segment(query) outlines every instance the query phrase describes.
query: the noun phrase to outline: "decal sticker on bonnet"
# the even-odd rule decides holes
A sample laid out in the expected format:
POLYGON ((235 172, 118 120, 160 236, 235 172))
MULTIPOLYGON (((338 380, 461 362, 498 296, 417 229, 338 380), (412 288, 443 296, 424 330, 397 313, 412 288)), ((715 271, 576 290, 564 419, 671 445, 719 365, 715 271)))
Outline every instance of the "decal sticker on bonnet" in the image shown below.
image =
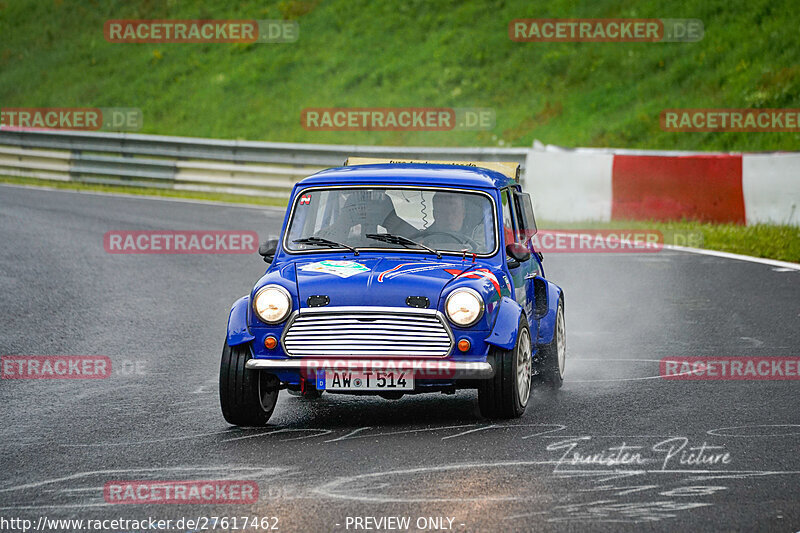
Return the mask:
POLYGON ((346 278, 360 273, 369 271, 369 268, 363 264, 351 261, 326 260, 318 262, 306 264, 298 269, 308 272, 314 272, 335 275, 342 278, 346 278))

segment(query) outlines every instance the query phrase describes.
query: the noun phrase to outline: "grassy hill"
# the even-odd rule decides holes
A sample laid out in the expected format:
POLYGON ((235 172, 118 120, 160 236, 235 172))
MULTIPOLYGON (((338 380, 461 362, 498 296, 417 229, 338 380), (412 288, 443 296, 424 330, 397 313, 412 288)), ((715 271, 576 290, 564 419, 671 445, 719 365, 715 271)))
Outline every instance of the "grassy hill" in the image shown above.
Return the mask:
POLYGON ((800 149, 800 133, 667 133, 659 129, 660 110, 685 107, 800 108, 800 44, 797 39, 800 11, 792 0, 735 0, 700 2, 669 0, 603 0, 531 2, 527 0, 453 1, 284 0, 279 2, 218 0, 200 2, 108 0, 0 0, 0 107, 90 107, 123 106, 143 109, 145 133, 277 141, 373 144, 527 146, 535 140, 567 146, 754 151, 800 149), (569 18, 573 17, 699 18, 705 23, 705 39, 695 43, 518 43, 508 39, 508 21, 517 18, 569 18), (106 19, 155 19, 297 19, 300 26, 300 41, 289 44, 110 44, 102 36, 106 19), (315 132, 302 129, 299 116, 304 107, 371 107, 441 106, 494 108, 498 120, 490 131, 428 132, 315 132))

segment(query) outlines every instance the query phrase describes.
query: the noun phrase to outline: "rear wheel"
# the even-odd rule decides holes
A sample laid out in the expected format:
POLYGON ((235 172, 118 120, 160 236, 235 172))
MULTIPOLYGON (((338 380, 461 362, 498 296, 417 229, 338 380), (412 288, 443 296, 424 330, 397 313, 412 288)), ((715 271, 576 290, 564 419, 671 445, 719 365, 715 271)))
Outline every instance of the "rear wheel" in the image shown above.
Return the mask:
POLYGON ((226 342, 223 349, 220 370, 220 379, 219 386, 221 407, 225 420, 231 424, 239 426, 262 426, 266 424, 273 412, 277 401, 280 383, 276 376, 257 370, 250 370, 245 367, 246 362, 251 358, 250 348, 247 344, 238 345, 231 347, 226 342))
POLYGON ((561 298, 558 303, 554 333, 551 343, 542 347, 541 380, 543 384, 552 389, 559 389, 563 384, 563 379, 565 367, 566 351, 566 338, 563 300, 561 298))
POLYGON ((484 417, 505 419, 520 417, 524 412, 530 396, 532 372, 532 352, 531 339, 527 321, 523 314, 520 318, 516 344, 513 349, 507 350, 492 348, 489 357, 489 361, 493 368, 495 374, 489 379, 481 380, 478 390, 478 396, 480 412, 484 417))

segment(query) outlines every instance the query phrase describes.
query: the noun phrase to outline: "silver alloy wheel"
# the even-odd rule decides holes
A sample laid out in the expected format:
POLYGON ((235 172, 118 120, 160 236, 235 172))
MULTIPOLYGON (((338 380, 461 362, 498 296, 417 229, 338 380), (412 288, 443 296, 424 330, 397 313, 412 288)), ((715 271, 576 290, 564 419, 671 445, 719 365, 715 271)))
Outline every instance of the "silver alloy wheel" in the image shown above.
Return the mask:
POLYGON ((558 309, 556 327, 556 331, 557 337, 556 342, 558 365, 560 375, 563 379, 565 369, 566 347, 565 330, 565 326, 563 306, 559 305, 558 309))
POLYGON ((517 386, 518 398, 521 406, 526 406, 530 395, 532 374, 532 364, 530 336, 527 327, 520 332, 520 337, 518 341, 517 358, 517 386))

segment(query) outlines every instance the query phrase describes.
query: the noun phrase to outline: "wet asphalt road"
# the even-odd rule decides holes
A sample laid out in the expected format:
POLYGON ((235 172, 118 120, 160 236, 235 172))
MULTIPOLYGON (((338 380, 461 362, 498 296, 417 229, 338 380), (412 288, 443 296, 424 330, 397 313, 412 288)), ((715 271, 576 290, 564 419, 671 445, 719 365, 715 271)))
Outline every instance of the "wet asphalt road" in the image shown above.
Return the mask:
POLYGON ((494 424, 478 416, 475 393, 421 395, 396 401, 328 395, 312 402, 283 394, 268 428, 243 430, 227 426, 218 407, 217 374, 228 309, 265 271, 258 255, 110 255, 103 250, 103 234, 110 230, 256 230, 262 240, 279 232, 283 211, 50 191, 0 186, 0 355, 106 355, 112 359, 113 375, 103 380, 0 380, 0 519, 104 519, 121 518, 276 517, 279 531, 375 531, 354 528, 355 517, 409 517, 411 531, 778 531, 800 531, 800 419, 798 381, 669 381, 658 378, 658 359, 668 356, 798 356, 800 351, 800 271, 781 271, 766 265, 672 251, 643 255, 552 254, 544 258, 548 276, 566 290, 568 354, 565 386, 556 396, 536 390, 524 418, 494 424), (196 480, 201 479, 257 480, 259 501, 249 505, 117 505, 104 502, 103 484, 116 480, 196 480), (571 464, 561 458, 567 451, 606 455, 622 446, 641 455, 642 465, 571 464), (694 464, 679 452, 702 446, 728 454, 727 463, 694 464))

